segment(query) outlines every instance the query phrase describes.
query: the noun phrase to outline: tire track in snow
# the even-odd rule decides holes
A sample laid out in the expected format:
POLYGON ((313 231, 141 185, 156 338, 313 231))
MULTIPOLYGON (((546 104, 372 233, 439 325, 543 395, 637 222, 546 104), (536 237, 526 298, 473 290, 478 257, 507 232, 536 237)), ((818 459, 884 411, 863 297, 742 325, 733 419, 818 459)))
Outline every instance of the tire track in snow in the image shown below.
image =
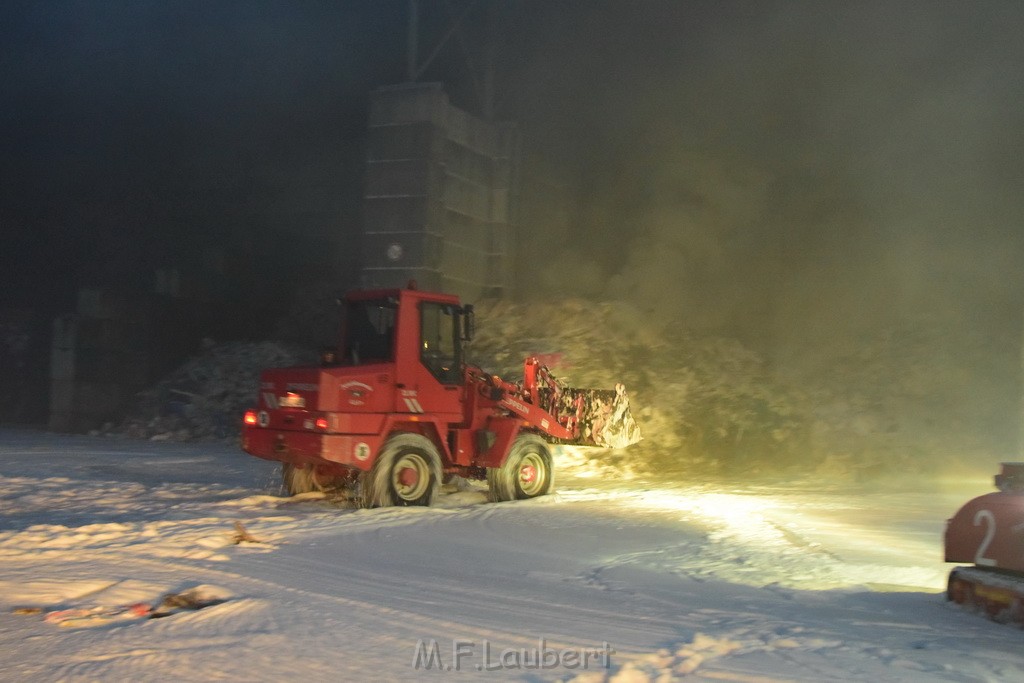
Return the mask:
MULTIPOLYGON (((312 614, 312 618, 321 617, 329 604, 335 611, 358 614, 358 626, 364 631, 391 631, 390 640, 405 649, 419 637, 443 632, 451 637, 486 638, 507 647, 536 647, 536 637, 524 635, 520 628, 493 628, 511 615, 513 624, 530 617, 540 608, 555 612, 554 624, 563 623, 568 609, 574 623, 581 621, 600 625, 612 620, 623 621, 622 617, 604 610, 593 610, 569 604, 553 605, 542 599, 506 599, 499 605, 493 605, 493 588, 464 585, 412 587, 429 597, 418 601, 423 614, 405 609, 393 609, 383 605, 396 588, 395 579, 366 571, 355 572, 348 566, 342 589, 349 595, 342 597, 330 592, 302 590, 292 583, 308 586, 323 582, 333 586, 340 568, 333 564, 302 557, 280 555, 271 580, 251 575, 252 571, 241 572, 212 567, 202 558, 181 557, 158 561, 147 557, 133 557, 131 562, 142 562, 166 571, 175 570, 184 575, 200 575, 212 582, 228 582, 239 589, 235 592, 272 596, 276 603, 319 606, 312 614), (448 604, 459 617, 446 619, 429 613, 439 601, 448 604), (482 605, 491 607, 483 614, 464 618, 482 605), (395 624, 402 624, 396 633, 395 624)), ((335 525, 330 531, 344 539, 354 533, 385 533, 417 522, 432 525, 456 518, 475 517, 474 524, 485 525, 499 510, 474 508, 441 513, 409 514, 369 514, 357 519, 348 518, 342 529, 335 525)), ((669 620, 630 616, 631 627, 648 637, 652 631, 662 631, 667 639, 679 638, 679 628, 669 620)), ((113 562, 123 555, 115 549, 98 547, 86 552, 91 561, 106 559, 113 562)), ((556 627, 548 640, 552 647, 580 647, 580 640, 569 637, 558 641, 556 627)), ((210 620, 219 612, 215 610, 185 616, 210 620)), ((317 538, 323 529, 307 529, 305 538, 317 538)), ((622 650, 617 655, 623 662, 633 655, 622 650)), ((152 662, 141 662, 136 665, 144 671, 152 662)), ((129 667, 126 662, 119 667, 121 672, 129 667)))
MULTIPOLYGON (((338 615, 358 614, 358 630, 378 634, 388 633, 387 640, 401 647, 404 661, 406 649, 411 656, 416 639, 444 634, 444 639, 488 640, 511 648, 532 648, 537 646, 537 635, 525 635, 519 630, 495 628, 486 620, 474 623, 413 612, 385 605, 381 599, 386 597, 392 587, 368 575, 365 580, 373 586, 372 596, 356 598, 300 588, 278 580, 258 577, 215 567, 178 563, 161 562, 139 557, 137 561, 168 570, 190 575, 204 575, 202 581, 227 585, 239 595, 264 596, 264 600, 286 605, 291 612, 300 611, 310 615, 310 621, 320 621, 328 611, 326 605, 339 607, 338 615), (397 633, 396 627, 406 630, 405 634, 397 633)), ((311 579, 337 577, 337 572, 329 568, 310 574, 294 573, 295 564, 303 564, 299 558, 291 557, 279 570, 295 583, 308 584, 311 579)), ((581 643, 571 639, 562 641, 549 637, 548 644, 554 648, 580 647, 581 643)), ((232 603, 228 602, 187 616, 206 619, 212 617, 217 610, 232 603)), ((147 626, 154 623, 180 624, 180 614, 165 619, 145 622, 147 626)), ((640 655, 642 650, 620 652, 615 653, 625 661, 640 655)), ((596 611, 595 616, 605 620, 620 616, 596 611)), ((293 616, 289 623, 294 623, 298 617, 293 616)), ((564 613, 558 617, 565 620, 564 613)))
POLYGON ((393 607, 394 614, 409 615, 425 626, 446 628, 455 633, 469 629, 481 638, 513 640, 522 645, 536 643, 537 635, 523 636, 520 630, 495 630, 492 625, 503 621, 518 624, 544 621, 549 622, 542 634, 566 645, 579 645, 577 634, 583 629, 600 630, 613 621, 619 634, 629 631, 642 633, 645 639, 656 633, 667 639, 678 638, 680 624, 671 617, 624 613, 612 606, 599 609, 567 600, 551 600, 551 590, 541 590, 535 597, 518 591, 511 596, 507 585, 496 591, 498 581, 483 585, 470 584, 463 579, 440 583, 433 577, 425 583, 407 583, 403 577, 384 577, 378 572, 346 566, 342 568, 315 560, 291 557, 278 571, 288 573, 299 567, 305 567, 304 580, 313 577, 329 578, 341 572, 345 575, 343 589, 362 605, 376 609, 384 602, 402 607, 393 607), (439 618, 437 613, 458 614, 458 620, 439 618), (565 624, 571 624, 573 633, 567 632, 565 624))

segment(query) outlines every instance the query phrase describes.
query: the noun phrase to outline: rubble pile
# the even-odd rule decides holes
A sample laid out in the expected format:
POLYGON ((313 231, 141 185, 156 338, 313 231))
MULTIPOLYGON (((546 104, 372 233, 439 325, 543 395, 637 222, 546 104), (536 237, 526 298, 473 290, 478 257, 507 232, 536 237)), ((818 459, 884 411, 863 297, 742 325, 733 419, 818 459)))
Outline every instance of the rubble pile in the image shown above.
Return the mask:
POLYGON ((607 388, 624 381, 629 393, 632 409, 644 435, 644 442, 623 451, 589 451, 594 466, 620 475, 675 472, 721 474, 770 468, 776 472, 780 465, 793 464, 805 453, 806 426, 800 418, 799 397, 773 381, 762 358, 733 339, 693 336, 682 328, 661 330, 629 305, 569 300, 556 303, 513 304, 508 302, 483 302, 477 306, 477 333, 468 354, 470 361, 511 381, 522 377, 522 359, 538 354, 556 376, 570 387, 607 388))
POLYGON ((554 303, 514 304, 488 301, 477 305, 477 337, 470 349, 469 360, 512 381, 522 377, 522 358, 536 353, 567 386, 605 388, 624 381, 645 441, 622 451, 587 450, 573 458, 588 458, 592 469, 616 476, 682 473, 691 476, 810 476, 859 481, 912 474, 934 476, 959 470, 964 462, 987 463, 1005 458, 1015 445, 1016 386, 1000 369, 1013 366, 1013 344, 996 344, 979 331, 953 326, 942 320, 914 320, 852 340, 824 345, 784 373, 735 339, 694 334, 682 324, 664 326, 624 304, 598 304, 575 299, 554 303))
POLYGON ((253 404, 258 392, 259 373, 262 369, 316 363, 316 355, 299 347, 277 342, 232 342, 209 347, 202 355, 190 359, 169 374, 153 387, 139 394, 137 410, 119 425, 109 424, 97 432, 152 440, 235 439, 239 433, 241 414, 253 404))

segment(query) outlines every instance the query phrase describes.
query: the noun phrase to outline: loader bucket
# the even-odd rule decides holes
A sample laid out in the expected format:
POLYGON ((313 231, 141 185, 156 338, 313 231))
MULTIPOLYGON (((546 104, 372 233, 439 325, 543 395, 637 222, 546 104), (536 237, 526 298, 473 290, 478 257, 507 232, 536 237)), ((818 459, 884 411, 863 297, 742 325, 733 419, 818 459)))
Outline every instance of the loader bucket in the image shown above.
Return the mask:
POLYGON ((610 448, 623 448, 638 443, 642 438, 638 424, 630 412, 629 401, 623 384, 617 384, 614 390, 562 387, 555 398, 556 405, 551 405, 552 393, 542 391, 541 400, 542 407, 556 415, 571 415, 575 414, 579 416, 579 435, 577 439, 564 441, 569 444, 610 448))

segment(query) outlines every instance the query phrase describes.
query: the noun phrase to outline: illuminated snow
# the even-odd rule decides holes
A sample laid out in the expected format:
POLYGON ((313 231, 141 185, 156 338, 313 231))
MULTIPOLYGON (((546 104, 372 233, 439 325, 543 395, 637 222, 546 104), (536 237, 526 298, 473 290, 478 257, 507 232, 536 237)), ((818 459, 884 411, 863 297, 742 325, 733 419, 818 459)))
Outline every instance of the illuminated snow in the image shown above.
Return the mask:
POLYGON ((724 487, 624 480, 594 470, 574 470, 571 454, 559 458, 559 493, 534 501, 488 504, 481 486, 460 481, 434 508, 359 510, 343 507, 322 494, 282 499, 273 466, 221 445, 138 443, 0 430, 0 677, 13 680, 286 680, 298 674, 310 680, 514 680, 539 681, 772 680, 1024 680, 1019 631, 955 609, 943 600, 942 525, 959 503, 984 490, 852 491, 814 489, 811 485, 724 487), (63 629, 43 619, 48 610, 156 601, 165 593, 202 585, 230 598, 222 604, 155 620, 133 619, 63 629), (478 670, 484 651, 525 667, 539 644, 562 653, 559 663, 607 643, 612 649, 609 669, 550 668, 478 670), (468 651, 460 672, 416 671, 412 665, 417 642, 436 640, 449 665, 453 643, 468 651), (241 522, 255 542, 239 542, 234 522, 241 522))

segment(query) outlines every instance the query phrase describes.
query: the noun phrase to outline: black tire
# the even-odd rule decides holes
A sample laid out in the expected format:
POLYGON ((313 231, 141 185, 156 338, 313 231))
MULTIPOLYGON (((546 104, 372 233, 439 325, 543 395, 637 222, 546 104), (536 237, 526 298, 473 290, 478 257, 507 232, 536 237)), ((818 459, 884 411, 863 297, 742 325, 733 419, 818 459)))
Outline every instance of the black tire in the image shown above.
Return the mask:
POLYGON ((342 487, 344 483, 341 479, 333 477, 324 477, 317 474, 315 466, 308 465, 303 469, 289 463, 282 463, 282 482, 286 493, 291 496, 313 492, 322 492, 327 493, 335 491, 342 487))
POLYGON ((503 466, 499 468, 488 468, 487 477, 491 500, 496 502, 527 499, 549 494, 554 489, 554 474, 551 455, 547 443, 535 434, 521 433, 515 440, 503 466))
POLYGON ((397 506, 428 506, 437 495, 442 477, 441 459, 437 449, 431 441, 422 435, 409 433, 400 433, 392 436, 386 441, 373 467, 361 476, 361 505, 367 508, 397 506))

